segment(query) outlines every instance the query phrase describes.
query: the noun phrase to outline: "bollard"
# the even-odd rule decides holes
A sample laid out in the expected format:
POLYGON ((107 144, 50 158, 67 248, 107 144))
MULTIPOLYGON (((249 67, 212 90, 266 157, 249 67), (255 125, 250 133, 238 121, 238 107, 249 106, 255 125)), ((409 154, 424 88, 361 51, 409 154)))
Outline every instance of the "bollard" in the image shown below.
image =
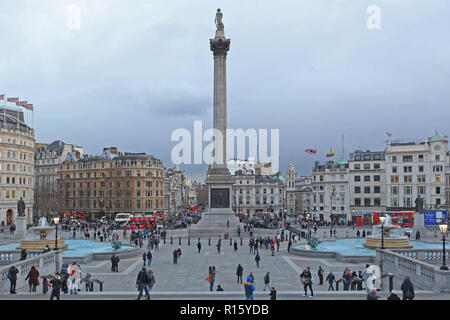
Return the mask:
POLYGON ((188 245, 190 245, 190 237, 188 237, 188 245))
POLYGON ((170 244, 173 244, 173 240, 172 235, 170 239, 170 244))
POLYGON ((208 246, 212 245, 211 244, 211 241, 209 237, 208 239, 208 246))
POLYGON ((340 282, 336 281, 336 291, 339 291, 339 283, 340 282))
POLYGON ((100 290, 102 293, 103 289, 103 284, 104 283, 100 282, 100 290))
POLYGON ((240 241, 240 245, 242 246, 243 245, 243 241, 241 236, 240 241))
POLYGON ((230 246, 232 246, 232 238, 230 236, 230 246))
POLYGON ((390 293, 393 289, 393 276, 389 276, 389 291, 390 293))
POLYGON ((179 237, 179 245, 181 245, 181 237, 179 237))

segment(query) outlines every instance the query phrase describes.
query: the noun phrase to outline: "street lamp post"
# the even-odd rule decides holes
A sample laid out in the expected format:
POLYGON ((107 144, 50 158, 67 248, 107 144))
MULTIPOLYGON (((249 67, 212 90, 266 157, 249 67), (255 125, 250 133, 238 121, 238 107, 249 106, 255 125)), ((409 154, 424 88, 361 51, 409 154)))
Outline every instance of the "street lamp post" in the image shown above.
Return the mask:
POLYGON ((447 223, 443 223, 439 225, 440 231, 442 235, 443 245, 443 263, 441 267, 440 266, 440 270, 449 270, 448 266, 446 264, 446 258, 445 245, 445 241, 446 237, 445 237, 447 230, 448 226, 447 223))
POLYGON ((59 250, 57 243, 57 227, 59 223, 59 217, 54 217, 53 219, 55 226, 55 245, 54 250, 59 250))
POLYGON ((384 244, 384 222, 386 218, 387 217, 380 217, 379 220, 380 218, 381 226, 381 245, 380 249, 385 249, 384 244))

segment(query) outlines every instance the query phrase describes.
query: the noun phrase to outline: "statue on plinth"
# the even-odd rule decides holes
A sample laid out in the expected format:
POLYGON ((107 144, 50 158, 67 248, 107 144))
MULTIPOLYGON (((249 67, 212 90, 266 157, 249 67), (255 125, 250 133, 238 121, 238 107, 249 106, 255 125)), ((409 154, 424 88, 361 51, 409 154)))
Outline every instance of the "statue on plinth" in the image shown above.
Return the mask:
POLYGON ((21 217, 25 216, 25 207, 26 209, 25 203, 22 198, 22 196, 19 201, 18 199, 17 208, 18 216, 22 216, 21 217))
POLYGON ((216 17, 214 22, 215 22, 218 31, 219 30, 224 30, 224 25, 222 21, 223 15, 223 13, 221 13, 221 8, 217 9, 216 17))

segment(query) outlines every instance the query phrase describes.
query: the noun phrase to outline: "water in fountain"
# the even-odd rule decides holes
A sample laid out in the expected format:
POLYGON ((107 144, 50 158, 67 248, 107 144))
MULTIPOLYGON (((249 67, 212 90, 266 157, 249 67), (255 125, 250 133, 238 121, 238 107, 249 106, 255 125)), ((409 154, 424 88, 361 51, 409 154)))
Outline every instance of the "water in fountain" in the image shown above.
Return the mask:
POLYGON ((54 228, 50 226, 46 218, 45 217, 41 217, 38 222, 38 224, 36 227, 32 227, 25 238, 27 240, 41 240, 41 233, 45 233, 47 239, 51 239, 55 237, 55 233, 54 228))

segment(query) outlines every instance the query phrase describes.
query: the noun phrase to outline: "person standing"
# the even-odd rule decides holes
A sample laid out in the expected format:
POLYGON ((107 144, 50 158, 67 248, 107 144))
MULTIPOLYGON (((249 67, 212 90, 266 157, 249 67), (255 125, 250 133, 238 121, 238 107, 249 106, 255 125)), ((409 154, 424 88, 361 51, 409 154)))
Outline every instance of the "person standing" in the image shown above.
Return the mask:
POLYGON ((217 249, 217 253, 220 254, 221 244, 221 239, 219 239, 216 245, 217 249))
POLYGON ((261 259, 259 255, 259 253, 257 253, 255 257, 255 260, 257 268, 259 268, 259 264, 261 259))
POLYGON ((255 291, 255 288, 252 282, 253 279, 249 276, 248 278, 247 276, 247 280, 244 284, 244 288, 245 292, 246 300, 254 300, 253 291, 255 291))
POLYGON ((81 279, 81 272, 80 268, 77 264, 76 262, 73 262, 71 266, 69 268, 69 276, 68 280, 69 284, 69 290, 70 294, 78 294, 78 288, 79 282, 81 279))
POLYGON ((403 295, 403 300, 413 300, 415 296, 414 289, 414 287, 411 281, 409 276, 405 276, 404 280, 401 286, 401 288, 403 295))
POLYGON ((216 270, 215 267, 211 267, 209 270, 209 275, 210 289, 211 293, 213 291, 215 279, 216 274, 216 270))
POLYGON ((8 271, 7 278, 9 279, 10 283, 10 293, 12 294, 16 294, 15 288, 16 290, 17 275, 19 272, 19 271, 15 266, 11 266, 8 271))
POLYGON ((152 262, 152 254, 150 250, 147 252, 147 265, 150 266, 152 262))
POLYGON ((142 296, 143 291, 145 291, 147 298, 148 301, 150 298, 149 292, 148 289, 149 281, 146 268, 144 266, 138 274, 136 281, 136 283, 139 289, 139 293, 137 299, 138 300, 140 300, 142 296))
POLYGON ((268 271, 264 277, 264 285, 265 283, 263 291, 265 291, 266 287, 269 287, 270 289, 270 276, 268 271))
POLYGON ((177 250, 177 260, 180 261, 181 257, 181 253, 182 255, 181 250, 179 247, 177 250))
POLYGON ((289 239, 288 244, 287 251, 290 252, 290 249, 292 245, 292 243, 291 239, 289 239))
POLYGON ((36 292, 36 286, 39 285, 39 271, 34 267, 36 266, 32 266, 25 279, 26 280, 28 280, 29 286, 29 292, 36 292))
POLYGON ((60 300, 60 293, 62 286, 63 283, 61 279, 60 278, 60 274, 56 272, 55 277, 53 277, 50 281, 50 285, 52 286, 52 290, 50 296, 50 300, 52 300, 55 298, 58 300, 60 300))
POLYGON ((174 250, 173 253, 173 263, 176 264, 177 264, 178 258, 178 254, 177 250, 174 250))
POLYGON ((276 291, 274 287, 272 287, 270 293, 269 292, 270 300, 276 300, 277 291, 276 291))
POLYGON ((238 244, 236 240, 235 240, 233 245, 234 247, 234 252, 237 253, 238 248, 238 244))
POLYGON ((333 282, 334 284, 335 278, 335 277, 331 270, 330 273, 327 275, 326 282, 330 283, 329 284, 328 290, 329 292, 331 288, 331 291, 334 291, 333 282))
POLYGON ((305 294, 303 295, 306 296, 307 296, 307 288, 309 287, 311 293, 310 297, 313 297, 312 282, 312 276, 310 271, 310 267, 307 267, 302 273, 300 276, 301 281, 304 287, 305 294))
POLYGON ((199 255, 200 254, 201 248, 201 243, 199 238, 197 245, 199 255))
POLYGON ((153 287, 155 284, 156 283, 153 271, 152 270, 148 270, 147 272, 148 280, 148 286, 149 298, 153 287))
POLYGON ((323 268, 322 270, 321 266, 319 266, 318 274, 319 280, 319 285, 323 285, 323 268))
POLYGON ((236 276, 237 274, 237 280, 238 284, 240 281, 241 285, 242 283, 243 267, 239 264, 237 267, 236 276))
POLYGON ((114 253, 111 258, 111 264, 112 262, 111 271, 116 272, 118 272, 118 264, 120 260, 118 256, 114 256, 116 255, 114 253))

